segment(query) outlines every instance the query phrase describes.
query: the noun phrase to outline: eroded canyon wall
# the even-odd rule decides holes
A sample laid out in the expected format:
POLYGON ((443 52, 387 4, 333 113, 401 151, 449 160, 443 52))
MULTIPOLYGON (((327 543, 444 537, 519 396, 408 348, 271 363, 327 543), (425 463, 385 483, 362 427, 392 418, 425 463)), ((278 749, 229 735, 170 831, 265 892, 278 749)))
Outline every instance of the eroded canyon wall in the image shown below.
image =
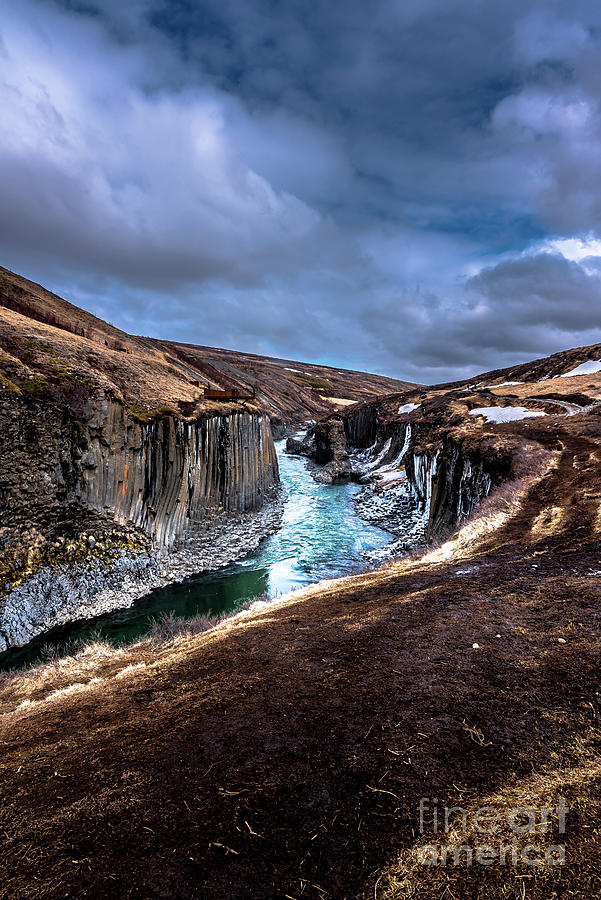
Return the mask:
MULTIPOLYGON (((418 419, 410 422, 391 419, 389 415, 380 418, 377 401, 349 409, 344 415, 328 417, 315 425, 316 462, 324 464, 325 478, 356 477, 363 481, 385 473, 384 484, 369 493, 383 508, 387 501, 411 523, 411 534, 416 539, 431 540, 447 533, 467 518, 474 509, 489 492, 493 483, 507 477, 509 470, 507 462, 484 452, 482 447, 469 446, 448 429, 418 419), (388 476, 402 468, 407 481, 395 481, 388 476)), ((395 518, 383 515, 379 523, 388 528, 395 518)), ((359 503, 364 513, 369 511, 369 498, 359 503)))
POLYGON ((0 403, 0 650, 23 642, 57 624, 125 606, 151 588, 224 563, 253 548, 278 523, 278 462, 267 416, 243 409, 186 421, 166 413, 144 422, 107 392, 99 391, 82 400, 77 411, 46 402, 47 397, 11 396, 0 403))
POLYGON ((260 508, 278 483, 277 458, 267 419, 264 415, 245 411, 186 422, 169 415, 144 423, 133 421, 121 404, 106 401, 95 407, 85 429, 78 433, 76 473, 70 479, 74 496, 85 508, 108 514, 121 524, 131 524, 151 537, 155 544, 168 547, 194 533, 197 526, 215 511, 244 512, 260 508))

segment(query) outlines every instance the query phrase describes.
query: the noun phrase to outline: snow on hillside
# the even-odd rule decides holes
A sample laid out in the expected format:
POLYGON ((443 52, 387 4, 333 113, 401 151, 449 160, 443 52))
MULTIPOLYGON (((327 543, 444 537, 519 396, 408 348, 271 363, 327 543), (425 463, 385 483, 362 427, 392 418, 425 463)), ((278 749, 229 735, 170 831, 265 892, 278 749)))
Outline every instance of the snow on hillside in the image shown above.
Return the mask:
POLYGON ((582 363, 572 370, 556 377, 562 378, 596 374, 596 373, 601 372, 601 361, 590 360, 582 363))
POLYGON ((487 422, 497 424, 520 420, 526 418, 543 416, 547 414, 542 411, 536 411, 528 409, 522 406, 506 407, 491 406, 471 409, 469 414, 473 416, 479 415, 484 416, 487 422))
POLYGON ((412 412, 418 408, 419 404, 413 403, 407 403, 407 404, 400 406, 398 410, 398 414, 400 415, 412 412))

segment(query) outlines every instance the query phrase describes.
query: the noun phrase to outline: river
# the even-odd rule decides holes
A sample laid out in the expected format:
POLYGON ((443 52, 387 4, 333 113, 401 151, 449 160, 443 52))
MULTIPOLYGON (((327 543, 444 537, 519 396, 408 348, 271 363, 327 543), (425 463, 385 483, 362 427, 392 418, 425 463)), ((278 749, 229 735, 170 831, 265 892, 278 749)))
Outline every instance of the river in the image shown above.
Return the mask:
POLYGON ((51 647, 58 654, 67 652, 72 643, 97 636, 116 645, 131 643, 149 632, 153 621, 168 613, 185 619, 198 614, 213 614, 235 611, 247 600, 267 594, 274 597, 321 580, 357 572, 368 564, 370 552, 383 547, 394 539, 391 534, 371 525, 356 514, 353 498, 360 488, 354 483, 327 485, 316 482, 309 473, 304 458, 288 455, 285 451, 285 440, 276 443, 282 481, 287 493, 281 527, 253 553, 229 566, 211 573, 194 576, 181 583, 156 590, 136 602, 132 607, 56 629, 41 636, 23 648, 7 652, 0 659, 0 668, 5 669, 32 664, 44 658, 51 647))

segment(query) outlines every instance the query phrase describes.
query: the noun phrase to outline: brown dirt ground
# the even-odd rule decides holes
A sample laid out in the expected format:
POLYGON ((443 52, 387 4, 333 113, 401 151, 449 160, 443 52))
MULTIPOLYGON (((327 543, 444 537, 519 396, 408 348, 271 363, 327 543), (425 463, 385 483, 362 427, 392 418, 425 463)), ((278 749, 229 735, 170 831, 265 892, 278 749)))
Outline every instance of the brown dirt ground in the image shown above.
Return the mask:
MULTIPOLYGON (((0 896, 8 898, 74 897, 261 898, 514 898, 595 897, 601 895, 600 806, 601 521, 601 420, 591 413, 564 419, 498 427, 494 434, 510 436, 527 462, 522 477, 499 488, 455 539, 422 557, 392 564, 376 572, 316 586, 294 600, 224 624, 205 635, 181 639, 157 652, 145 644, 126 650, 97 652, 0 680, 0 896), (419 798, 437 798, 448 805, 553 805, 561 795, 569 804, 565 867, 449 867, 432 870, 416 864, 419 798)), ((557 843, 552 832, 539 840, 557 843)))

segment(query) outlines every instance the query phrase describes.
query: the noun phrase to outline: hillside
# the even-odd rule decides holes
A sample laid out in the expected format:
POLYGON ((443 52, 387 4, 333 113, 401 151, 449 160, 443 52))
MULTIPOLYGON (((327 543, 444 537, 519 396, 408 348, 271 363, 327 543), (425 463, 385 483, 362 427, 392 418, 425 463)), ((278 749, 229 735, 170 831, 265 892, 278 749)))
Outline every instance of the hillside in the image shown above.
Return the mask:
POLYGON ((475 391, 465 384, 413 391, 350 410, 343 418, 350 451, 368 435, 382 471, 424 486, 431 548, 354 578, 319 584, 284 602, 258 607, 203 634, 119 650, 94 645, 80 656, 0 678, 3 833, 1 896, 22 898, 60 895, 231 898, 508 898, 595 897, 601 893, 599 669, 601 662, 599 554, 601 546, 601 390, 593 362, 601 359, 601 346, 484 377, 475 391), (419 865, 420 846, 445 843, 429 821, 420 835, 418 812, 421 798, 473 812, 486 805, 507 814, 516 807, 555 808, 562 797, 570 808, 564 835, 556 811, 533 833, 517 834, 505 824, 491 836, 454 823, 448 841, 473 846, 516 842, 516 852, 533 843, 537 860, 552 846, 565 844, 566 865, 535 865, 520 856, 516 865, 419 865), (479 409, 520 407, 540 415, 502 423, 479 409), (491 492, 468 517, 465 502, 477 483, 491 492), (538 379, 588 364, 586 373, 551 382, 538 379), (528 380, 528 386, 487 387, 488 382, 528 380), (409 456, 398 453, 410 426, 409 456), (569 408, 554 405, 558 393, 569 408))
POLYGON ((325 414, 352 401, 408 388, 410 384, 385 377, 300 362, 133 336, 119 330, 22 277, 0 268, 0 388, 44 394, 77 407, 83 384, 89 387, 100 386, 122 399, 143 419, 155 416, 167 410, 186 418, 193 418, 203 412, 219 412, 228 404, 204 399, 204 389, 240 389, 243 394, 255 394, 246 405, 265 411, 278 424, 293 424, 325 414))

